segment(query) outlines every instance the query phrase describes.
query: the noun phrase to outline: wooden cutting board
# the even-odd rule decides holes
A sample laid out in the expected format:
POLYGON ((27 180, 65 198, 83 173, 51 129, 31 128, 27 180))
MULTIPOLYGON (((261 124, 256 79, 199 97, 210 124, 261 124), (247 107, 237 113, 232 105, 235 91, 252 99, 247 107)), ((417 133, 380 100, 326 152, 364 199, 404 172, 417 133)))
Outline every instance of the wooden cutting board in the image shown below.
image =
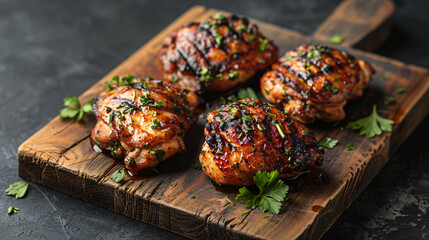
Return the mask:
MULTIPOLYGON (((340 140, 335 148, 327 150, 324 165, 313 172, 323 172, 324 180, 321 184, 313 184, 310 174, 305 177, 299 190, 290 193, 284 212, 279 215, 266 214, 257 209, 242 215, 247 209, 235 200, 237 188, 217 188, 202 171, 191 168, 198 163, 198 156, 203 140, 204 118, 199 118, 185 138, 188 153, 172 158, 160 165, 159 174, 133 178, 127 176, 120 184, 108 179, 113 172, 123 167, 121 163, 104 154, 93 152, 89 137, 91 129, 95 123, 95 118, 89 114, 79 123, 57 117, 19 147, 19 174, 23 178, 133 218, 191 238, 203 238, 220 239, 229 238, 300 239, 320 238, 387 162, 390 154, 394 152, 424 118, 428 114, 429 92, 429 71, 424 69, 362 51, 345 48, 349 52, 373 65, 376 72, 370 87, 363 98, 347 105, 347 120, 338 125, 316 124, 312 126, 318 140, 330 137, 340 140), (369 139, 349 129, 340 130, 346 123, 369 114, 373 104, 377 104, 379 113, 395 121, 393 132, 369 139), (384 100, 385 96, 394 96, 397 100, 397 104, 385 105, 384 100), (347 151, 346 146, 350 142, 357 148, 353 151, 347 151), (405 88, 405 93, 399 95, 395 90, 401 87, 405 88), (226 205, 227 198, 235 202, 236 206, 226 205), (383 81, 377 80, 381 76, 389 76, 383 81)), ((393 6, 390 1, 376 1, 367 15, 353 15, 355 1, 344 2, 316 33, 316 37, 323 40, 335 33, 341 33, 346 40, 344 46, 360 46, 370 49, 381 42, 386 35, 382 27, 393 13, 393 6), (360 30, 350 31, 349 27, 360 30), (373 7, 379 10, 373 13, 373 7)), ((87 91, 80 98, 81 102, 87 101, 101 92, 105 81, 116 75, 147 75, 160 78, 157 60, 162 40, 172 31, 187 22, 204 19, 216 11, 199 6, 192 8, 87 91)), ((258 21, 261 31, 279 46, 281 54, 303 43, 310 43, 318 40, 286 29, 258 21)))

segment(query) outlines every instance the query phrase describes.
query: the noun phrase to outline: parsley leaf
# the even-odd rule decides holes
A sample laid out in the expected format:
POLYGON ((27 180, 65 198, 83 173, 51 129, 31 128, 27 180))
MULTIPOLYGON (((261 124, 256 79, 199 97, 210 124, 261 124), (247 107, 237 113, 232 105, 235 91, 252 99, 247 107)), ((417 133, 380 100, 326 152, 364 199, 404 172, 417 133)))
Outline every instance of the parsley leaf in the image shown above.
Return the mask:
POLYGON ((220 99, 220 103, 224 105, 228 103, 235 102, 239 100, 245 99, 247 98, 255 100, 259 100, 259 99, 255 92, 252 88, 248 87, 246 88, 240 89, 237 94, 237 96, 233 94, 232 94, 226 98, 221 96, 220 99))
POLYGON ((334 35, 330 38, 328 40, 329 43, 334 44, 339 44, 343 42, 343 39, 341 35, 337 34, 334 35))
POLYGON ((331 148, 335 147, 338 142, 338 140, 327 137, 327 138, 323 140, 320 144, 322 146, 326 148, 333 149, 331 148))
POLYGON ((356 121, 348 123, 347 128, 349 128, 355 130, 360 129, 360 133, 358 134, 368 136, 366 137, 371 138, 377 135, 381 135, 383 130, 388 132, 392 131, 392 126, 394 122, 395 121, 384 118, 379 115, 378 114, 376 110, 376 105, 373 106, 373 111, 369 116, 359 119, 356 121))
POLYGON ((356 149, 353 145, 352 143, 348 143, 346 146, 348 151, 351 151, 356 149))
POLYGON ((245 187, 240 188, 236 200, 246 204, 246 208, 250 208, 254 209, 258 206, 262 212, 269 212, 275 214, 279 214, 281 207, 281 203, 286 197, 289 188, 279 177, 279 171, 267 172, 263 172, 258 171, 253 179, 255 183, 259 189, 259 193, 260 194, 256 195, 251 192, 245 187))
POLYGON ((393 97, 386 96, 385 98, 385 102, 384 100, 385 104, 389 105, 387 104, 389 104, 397 102, 395 101, 397 100, 393 97))
POLYGON ((29 184, 23 181, 19 181, 21 182, 16 182, 10 185, 8 189, 6 189, 6 195, 13 196, 15 196, 17 199, 22 198, 24 197, 27 191, 29 184))
POLYGON ((8 215, 16 214, 20 209, 12 206, 11 205, 8 209, 8 215))
POLYGON ((85 103, 84 103, 82 107, 77 96, 75 95, 70 95, 64 99, 64 105, 66 108, 61 109, 59 114, 61 118, 75 118, 76 116, 76 121, 80 121, 82 118, 84 113, 92 112, 93 110, 93 100, 91 100, 85 103))
POLYGON ((114 172, 110 178, 111 179, 116 182, 119 183, 124 179, 125 175, 125 168, 121 168, 123 169, 118 169, 118 170, 114 172))
POLYGON ((405 92, 405 88, 401 87, 401 88, 396 89, 396 91, 399 95, 400 94, 405 92))

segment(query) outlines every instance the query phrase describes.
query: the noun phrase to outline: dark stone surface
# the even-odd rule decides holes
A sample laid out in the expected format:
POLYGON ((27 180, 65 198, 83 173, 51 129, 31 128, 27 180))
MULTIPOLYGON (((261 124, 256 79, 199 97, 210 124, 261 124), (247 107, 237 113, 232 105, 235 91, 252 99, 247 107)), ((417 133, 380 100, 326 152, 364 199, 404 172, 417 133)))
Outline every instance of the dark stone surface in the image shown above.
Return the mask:
MULTIPOLYGON (((93 84, 190 7, 196 4, 204 4, 197 1, 140 1, 86 1, 82 0, 68 1, 30 1, 0 0, 0 164, 1 168, 0 189, 6 189, 8 185, 20 179, 17 173, 17 149, 20 144, 57 115, 62 105, 62 99, 69 94, 80 94, 93 84)), ((359 239, 363 238, 386 239, 421 239, 429 237, 429 152, 427 136, 429 132, 429 118, 426 118, 368 187, 325 235, 324 239, 359 239)), ((24 199, 17 199, 0 194, 0 239, 120 239, 177 239, 181 237, 84 202, 35 184, 30 183, 29 191, 24 199), (7 208, 11 205, 21 208, 21 212, 12 216, 7 215, 7 208)), ((204 5, 250 16, 310 35, 340 2, 311 0, 299 1, 274 1, 270 4, 265 1, 238 1, 219 0, 205 2, 204 5)), ((424 0, 403 1, 396 1, 397 10, 394 19, 395 25, 391 37, 376 53, 429 68, 429 33, 428 2, 424 0)))

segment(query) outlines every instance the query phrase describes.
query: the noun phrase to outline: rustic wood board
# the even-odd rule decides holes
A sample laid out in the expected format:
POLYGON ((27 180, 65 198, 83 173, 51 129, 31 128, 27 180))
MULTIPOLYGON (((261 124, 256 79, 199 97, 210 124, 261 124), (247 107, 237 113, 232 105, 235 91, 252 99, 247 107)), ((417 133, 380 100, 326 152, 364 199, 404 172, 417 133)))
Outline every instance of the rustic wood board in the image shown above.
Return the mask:
MULTIPOLYGON (((327 136, 339 139, 339 144, 333 149, 326 150, 325 163, 320 169, 329 180, 321 185, 304 184, 298 192, 289 193, 292 200, 288 202, 283 213, 265 218, 266 214, 256 209, 242 216, 242 212, 246 211, 244 205, 235 201, 236 191, 224 192, 217 189, 203 172, 192 168, 198 161, 198 156, 203 140, 203 127, 206 119, 199 118, 185 138, 187 153, 168 160, 159 167, 160 174, 147 178, 131 179, 127 176, 120 184, 108 179, 113 172, 124 166, 107 155, 93 152, 89 138, 91 129, 96 122, 93 116, 87 116, 79 123, 57 117, 19 147, 19 175, 26 179, 130 217, 191 238, 208 238, 215 239, 234 238, 295 239, 320 238, 387 162, 391 153, 397 149, 428 113, 429 93, 429 71, 421 68, 361 51, 345 49, 351 53, 370 62, 377 72, 374 77, 370 87, 363 98, 347 105, 347 120, 337 126, 318 124, 312 126, 319 141, 327 136), (340 131, 340 126, 344 126, 346 122, 366 115, 370 112, 373 104, 377 104, 379 113, 395 121, 394 131, 371 139, 360 136, 356 132, 346 129, 340 131), (398 103, 391 105, 384 104, 384 96, 395 96, 398 103), (357 148, 353 151, 346 151, 346 143, 352 143, 357 148), (395 89, 403 87, 407 90, 402 94, 396 94, 395 89), (225 206, 227 197, 238 204, 225 206), (377 79, 385 74, 390 78, 382 82, 377 79), (193 194, 196 198, 190 199, 193 194)), ((87 101, 100 93, 106 81, 115 75, 147 75, 160 78, 157 59, 162 41, 172 31, 187 22, 206 18, 216 10, 194 7, 178 19, 82 95, 79 100, 87 101)), ((280 54, 303 43, 315 42, 315 39, 266 23, 258 22, 260 29, 280 47, 280 54)))

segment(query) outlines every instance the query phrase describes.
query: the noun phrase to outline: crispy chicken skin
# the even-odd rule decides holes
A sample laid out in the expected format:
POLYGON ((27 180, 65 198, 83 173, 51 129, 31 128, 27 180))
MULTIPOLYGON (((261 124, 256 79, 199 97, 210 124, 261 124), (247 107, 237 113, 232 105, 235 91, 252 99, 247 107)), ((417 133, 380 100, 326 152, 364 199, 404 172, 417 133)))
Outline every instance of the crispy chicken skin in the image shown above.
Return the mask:
POLYGON ((269 40, 262 35, 259 31, 257 25, 249 22, 247 18, 234 15, 225 18, 220 12, 201 23, 199 22, 192 22, 183 26, 177 31, 172 33, 163 46, 160 57, 161 69, 164 73, 164 78, 175 83, 181 87, 189 89, 201 95, 206 90, 212 92, 222 92, 230 89, 252 77, 256 72, 267 68, 277 60, 278 56, 278 48, 269 40))
POLYGON ((243 186, 253 185, 253 178, 259 170, 269 172, 277 170, 282 178, 290 178, 296 176, 302 171, 323 163, 324 149, 320 147, 313 134, 307 127, 298 121, 293 120, 272 104, 264 104, 255 100, 246 99, 223 106, 208 114, 205 130, 205 140, 199 158, 204 172, 214 181, 221 184, 243 186))
POLYGON ((285 111, 293 118, 298 119, 305 123, 318 119, 328 122, 334 122, 339 121, 345 118, 344 107, 348 99, 354 99, 362 96, 364 90, 369 84, 373 71, 371 66, 363 60, 359 60, 343 51, 335 50, 321 44, 303 45, 299 47, 294 51, 287 52, 279 61, 272 65, 272 71, 266 72, 260 80, 260 84, 262 93, 267 100, 273 103, 283 103, 285 111))
POLYGON ((152 168, 176 153, 182 153, 186 150, 183 140, 185 134, 195 119, 192 111, 198 103, 196 94, 188 90, 180 90, 171 85, 158 80, 153 80, 149 78, 141 79, 130 76, 123 78, 115 77, 107 83, 108 89, 99 96, 94 103, 94 112, 98 121, 92 131, 91 139, 96 146, 105 151, 110 152, 113 157, 124 160, 125 166, 133 175, 143 168, 152 168))

